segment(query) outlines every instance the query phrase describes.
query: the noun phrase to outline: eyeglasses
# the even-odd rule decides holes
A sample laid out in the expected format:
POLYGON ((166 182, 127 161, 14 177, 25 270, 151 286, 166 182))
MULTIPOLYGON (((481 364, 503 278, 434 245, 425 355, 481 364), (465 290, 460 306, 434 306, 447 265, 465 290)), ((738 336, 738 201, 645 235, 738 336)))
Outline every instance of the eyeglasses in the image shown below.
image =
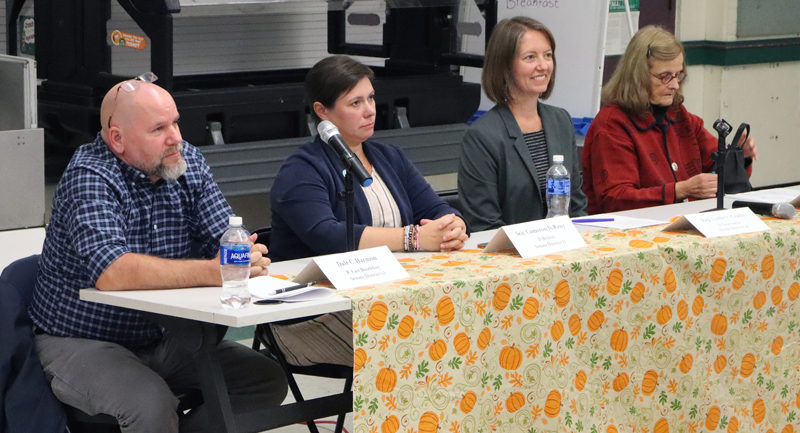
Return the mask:
POLYGON ((650 74, 654 77, 661 81, 665 85, 670 83, 673 79, 677 79, 678 83, 681 83, 686 78, 687 74, 683 71, 678 71, 680 72, 672 73, 668 72, 664 72, 660 74, 650 74))
POLYGON ((154 83, 158 78, 156 74, 152 72, 145 72, 132 79, 124 81, 118 85, 113 102, 113 107, 111 115, 109 115, 107 126, 109 130, 111 126, 111 121, 116 105, 117 98, 121 89, 125 90, 126 93, 130 93, 138 89, 142 82, 150 83, 154 83))

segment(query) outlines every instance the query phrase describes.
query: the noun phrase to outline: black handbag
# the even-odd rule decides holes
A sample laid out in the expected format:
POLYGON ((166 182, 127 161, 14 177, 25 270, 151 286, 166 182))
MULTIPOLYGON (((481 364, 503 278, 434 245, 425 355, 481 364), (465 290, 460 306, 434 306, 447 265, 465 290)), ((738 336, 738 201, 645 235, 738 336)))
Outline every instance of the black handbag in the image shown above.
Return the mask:
POLYGON ((750 126, 746 123, 742 123, 739 127, 730 145, 727 146, 725 152, 724 169, 719 171, 718 162, 719 164, 718 152, 713 153, 713 157, 715 161, 715 172, 720 173, 724 173, 724 190, 725 194, 733 194, 751 191, 752 189, 747 172, 747 168, 752 162, 752 158, 744 158, 743 149, 738 144, 742 135, 746 130, 748 138, 750 135, 750 126))

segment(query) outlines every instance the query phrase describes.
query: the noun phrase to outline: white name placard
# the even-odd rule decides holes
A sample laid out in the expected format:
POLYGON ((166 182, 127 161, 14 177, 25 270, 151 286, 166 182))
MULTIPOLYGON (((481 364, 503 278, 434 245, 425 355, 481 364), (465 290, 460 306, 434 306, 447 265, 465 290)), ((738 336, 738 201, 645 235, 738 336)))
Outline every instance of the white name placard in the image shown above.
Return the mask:
POLYGON ((314 257, 311 261, 293 280, 303 283, 327 278, 337 290, 345 290, 363 286, 383 283, 410 278, 407 272, 392 254, 388 247, 383 246, 343 253, 314 257))
POLYGON ((531 221, 501 227, 484 249, 485 252, 493 252, 513 248, 524 258, 543 255, 584 247, 586 243, 573 224, 567 216, 531 221))
POLYGON ((742 208, 728 209, 692 214, 687 214, 664 228, 663 231, 672 231, 694 229, 698 231, 704 236, 708 238, 764 231, 770 230, 768 226, 756 215, 749 208, 743 207, 742 208))

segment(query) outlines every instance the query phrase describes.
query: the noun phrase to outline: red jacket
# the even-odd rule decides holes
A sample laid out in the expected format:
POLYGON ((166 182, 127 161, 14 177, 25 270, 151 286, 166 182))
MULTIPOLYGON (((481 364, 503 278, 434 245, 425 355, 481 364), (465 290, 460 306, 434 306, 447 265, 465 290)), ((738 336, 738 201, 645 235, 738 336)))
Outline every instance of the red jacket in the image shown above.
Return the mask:
POLYGON ((583 190, 588 197, 588 214, 593 214, 675 203, 675 184, 701 173, 713 171, 712 153, 717 150, 717 139, 704 129, 702 119, 688 112, 685 107, 671 108, 667 111, 667 127, 662 129, 656 122, 652 113, 648 112, 643 119, 627 116, 618 105, 608 105, 601 108, 591 125, 586 136, 581 158, 584 178, 583 190))

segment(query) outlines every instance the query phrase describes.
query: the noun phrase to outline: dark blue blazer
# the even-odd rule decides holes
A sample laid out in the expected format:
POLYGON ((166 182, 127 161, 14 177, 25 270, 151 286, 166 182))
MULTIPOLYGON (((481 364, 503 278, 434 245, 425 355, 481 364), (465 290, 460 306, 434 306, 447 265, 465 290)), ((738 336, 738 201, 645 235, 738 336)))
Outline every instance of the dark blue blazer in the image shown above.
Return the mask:
POLYGON ((0 356, 0 392, 2 396, 2 407, 0 407, 0 431, 13 432, 61 433, 65 432, 66 415, 60 403, 53 394, 41 366, 33 340, 32 323, 27 313, 27 308, 30 302, 38 266, 38 255, 18 260, 6 267, 0 276, 0 356))
MULTIPOLYGON (((268 256, 275 261, 335 253, 344 252, 346 235, 344 191, 343 165, 334 151, 319 138, 303 146, 284 161, 271 190, 272 228, 268 256)), ((433 190, 420 173, 397 146, 368 141, 363 144, 364 152, 387 186, 396 202, 400 212, 403 225, 418 223, 422 219, 435 219, 450 213, 462 216, 459 212, 447 205, 433 190)), ((367 200, 361 188, 357 185, 354 189, 355 213, 354 239, 357 246, 365 227, 371 225, 372 217, 367 200)))

